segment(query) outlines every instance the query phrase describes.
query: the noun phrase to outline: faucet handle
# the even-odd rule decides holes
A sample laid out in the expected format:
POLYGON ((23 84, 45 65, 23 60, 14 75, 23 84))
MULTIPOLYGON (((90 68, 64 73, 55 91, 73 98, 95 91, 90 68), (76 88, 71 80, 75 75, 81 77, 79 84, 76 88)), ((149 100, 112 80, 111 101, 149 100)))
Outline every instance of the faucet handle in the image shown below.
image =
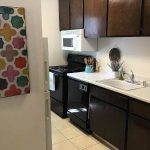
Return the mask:
POLYGON ((120 80, 124 80, 125 71, 124 71, 122 67, 119 71, 120 77, 119 78, 120 80))
POLYGON ((135 83, 135 76, 132 70, 131 71, 131 76, 130 76, 132 84, 133 83, 135 83))

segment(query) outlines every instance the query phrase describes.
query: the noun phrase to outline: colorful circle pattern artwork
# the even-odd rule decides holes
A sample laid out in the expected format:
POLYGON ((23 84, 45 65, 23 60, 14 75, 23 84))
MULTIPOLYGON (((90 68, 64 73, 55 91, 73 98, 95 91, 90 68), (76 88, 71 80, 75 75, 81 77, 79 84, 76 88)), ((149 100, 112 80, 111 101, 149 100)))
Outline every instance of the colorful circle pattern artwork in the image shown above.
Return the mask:
POLYGON ((30 93, 29 74, 29 70, 28 66, 29 66, 28 62, 27 41, 26 37, 25 16, 25 9, 21 7, 20 8, 14 7, 16 8, 4 6, 0 6, 0 98, 13 96, 25 94, 30 93))

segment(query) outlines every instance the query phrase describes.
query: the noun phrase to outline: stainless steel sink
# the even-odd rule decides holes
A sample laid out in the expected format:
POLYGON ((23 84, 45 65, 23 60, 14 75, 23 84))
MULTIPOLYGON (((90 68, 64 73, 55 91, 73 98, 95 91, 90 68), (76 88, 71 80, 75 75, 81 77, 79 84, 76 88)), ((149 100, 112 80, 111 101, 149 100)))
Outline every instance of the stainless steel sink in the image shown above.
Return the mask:
POLYGON ((106 85, 110 86, 123 90, 128 91, 137 89, 145 87, 144 86, 131 83, 129 83, 123 80, 122 82, 122 80, 112 79, 108 79, 104 80, 100 80, 96 81, 96 82, 106 85))

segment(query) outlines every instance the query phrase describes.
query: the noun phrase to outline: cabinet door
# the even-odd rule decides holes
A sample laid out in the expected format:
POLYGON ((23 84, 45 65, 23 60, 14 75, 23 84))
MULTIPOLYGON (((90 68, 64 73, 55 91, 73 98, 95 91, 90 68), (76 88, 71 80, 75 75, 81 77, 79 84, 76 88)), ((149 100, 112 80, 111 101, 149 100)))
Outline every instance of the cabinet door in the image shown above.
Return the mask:
POLYGON ((139 117, 137 117, 133 115, 129 115, 128 128, 128 136, 127 140, 128 138, 127 145, 127 150, 150 150, 150 121, 145 120, 139 117))
POLYGON ((126 116, 127 118, 126 112, 122 110, 117 108, 112 105, 106 103, 97 98, 93 97, 91 97, 90 102, 90 109, 89 113, 90 119, 90 129, 98 135, 106 140, 116 147, 120 149, 118 150, 124 150, 125 138, 126 120, 126 116))
POLYGON ((142 35, 150 35, 150 0, 146 0, 142 1, 144 2, 144 7, 143 12, 144 10, 143 15, 143 24, 142 35))
POLYGON ((83 0, 70 0, 70 17, 71 25, 71 29, 82 29, 83 27, 83 0))
POLYGON ((142 0, 109 0, 108 15, 108 31, 107 35, 110 36, 138 36, 140 33, 141 12, 142 0))
POLYGON ((85 33, 85 37, 93 37, 95 38, 104 36, 105 38, 106 34, 106 30, 107 18, 107 0, 84 0, 84 23, 85 33))
POLYGON ((69 6, 70 8, 69 4, 69 0, 59 0, 59 20, 60 30, 68 30, 70 28, 70 24, 69 11, 69 6))

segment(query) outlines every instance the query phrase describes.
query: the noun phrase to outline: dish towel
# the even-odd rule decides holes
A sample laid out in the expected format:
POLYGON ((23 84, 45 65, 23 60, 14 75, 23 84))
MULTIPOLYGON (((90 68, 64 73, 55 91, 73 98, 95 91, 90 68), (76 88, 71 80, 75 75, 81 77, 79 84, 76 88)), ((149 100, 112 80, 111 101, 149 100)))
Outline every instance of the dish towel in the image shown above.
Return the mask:
POLYGON ((55 91, 56 90, 55 87, 55 74, 51 72, 49 72, 49 76, 50 86, 49 86, 51 91, 55 91))

